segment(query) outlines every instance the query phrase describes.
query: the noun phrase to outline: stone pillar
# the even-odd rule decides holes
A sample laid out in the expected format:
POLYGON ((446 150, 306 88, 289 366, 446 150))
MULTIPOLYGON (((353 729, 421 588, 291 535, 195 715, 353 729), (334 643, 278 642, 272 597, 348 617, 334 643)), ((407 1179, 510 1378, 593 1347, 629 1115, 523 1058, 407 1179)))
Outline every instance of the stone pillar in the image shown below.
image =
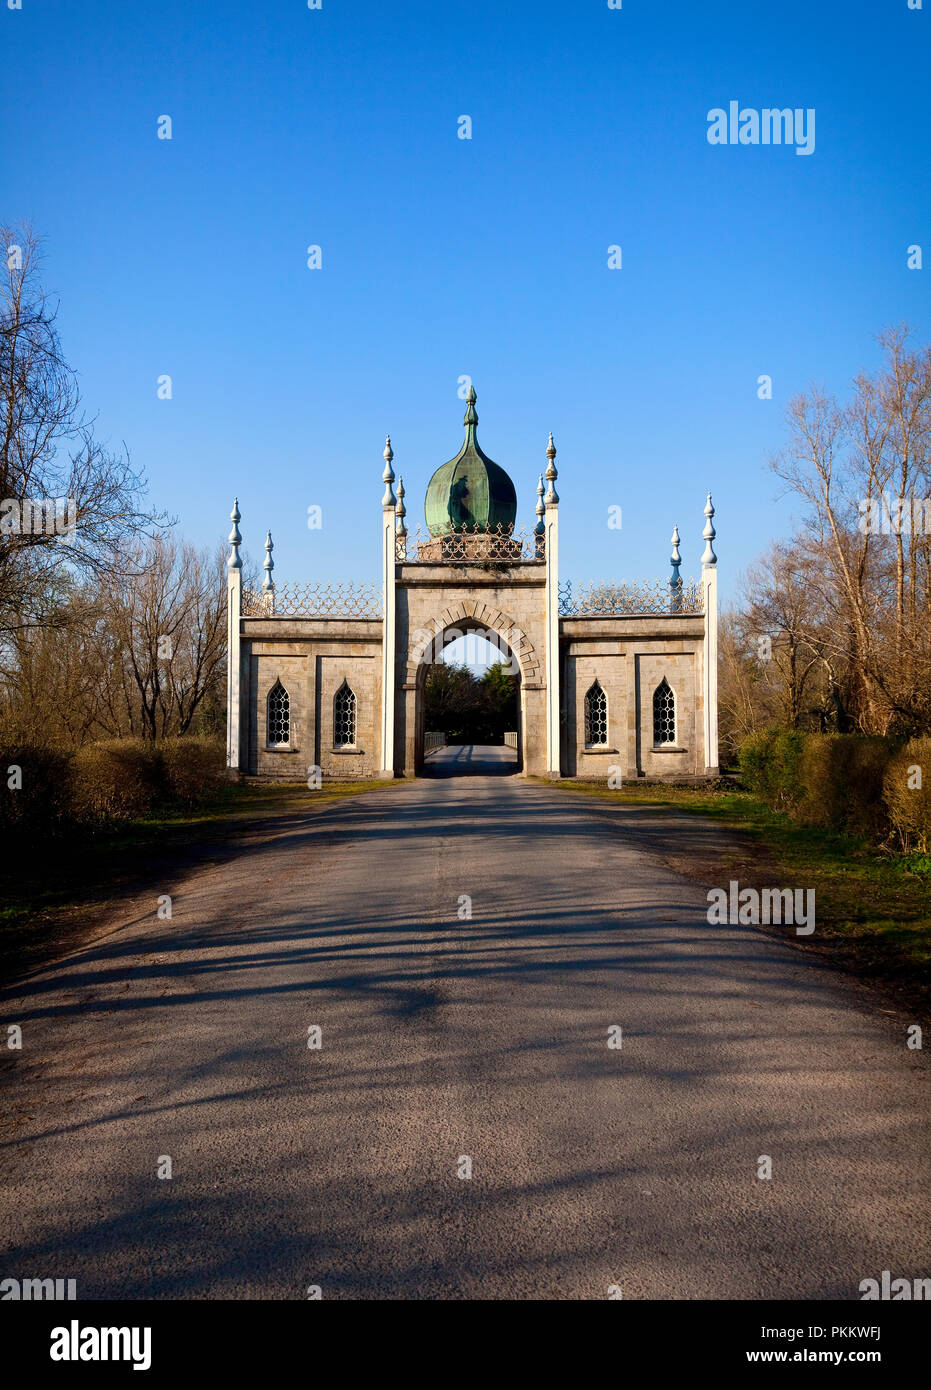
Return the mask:
POLYGON ((404 739, 402 752, 404 777, 411 778, 419 775, 420 771, 417 760, 418 748, 417 718, 418 712, 418 693, 416 681, 412 684, 405 684, 402 688, 401 702, 404 724, 404 739))
POLYGON ((381 739, 380 769, 378 775, 381 779, 390 779, 395 777, 395 693, 396 671, 395 647, 396 639, 396 564, 397 560, 396 517, 397 500, 392 489, 395 476, 391 464, 394 457, 389 435, 383 453, 385 464, 383 479, 385 490, 382 501, 382 585, 383 593, 381 739))
POLYGON ((228 599, 227 646, 228 654, 227 691, 227 742, 226 765, 229 772, 241 771, 241 631, 242 591, 242 562, 239 550, 242 539, 238 526, 241 516, 236 498, 230 517, 233 524, 228 541, 232 548, 228 563, 227 595, 228 599))
POLYGON ((554 461, 556 450, 551 433, 547 449, 548 466, 545 474, 548 484, 545 500, 545 556, 546 576, 545 599, 546 621, 545 652, 546 706, 546 759, 547 775, 552 778, 560 777, 560 720, 558 544, 558 497, 554 485, 557 474, 554 461))
POLYGON ((714 510, 709 492, 704 510, 706 522, 702 535, 706 543, 702 558, 702 585, 704 620, 703 659, 703 718, 705 770, 707 775, 717 775, 719 771, 718 730, 718 629, 717 558, 711 544, 716 534, 712 521, 714 510))
POLYGON ((527 686, 522 683, 522 770, 525 775, 543 777, 547 775, 548 769, 546 734, 547 706, 547 690, 540 686, 527 686))

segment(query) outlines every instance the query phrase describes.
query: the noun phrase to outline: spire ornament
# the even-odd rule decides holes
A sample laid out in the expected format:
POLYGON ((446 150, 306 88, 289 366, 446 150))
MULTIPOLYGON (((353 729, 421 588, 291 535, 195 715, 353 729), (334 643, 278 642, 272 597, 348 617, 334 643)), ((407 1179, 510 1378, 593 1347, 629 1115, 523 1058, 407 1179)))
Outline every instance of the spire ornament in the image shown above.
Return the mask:
POLYGON ((682 602, 682 589, 683 583, 680 573, 681 558, 679 550, 680 539, 677 525, 676 523, 671 539, 672 549, 671 558, 671 575, 669 580, 670 598, 670 607, 672 611, 680 611, 682 602))
POLYGON ((536 491, 538 499, 535 508, 535 513, 538 519, 534 529, 536 535, 543 535, 545 530, 544 515, 545 517, 543 473, 541 473, 536 491))
POLYGON ((550 432, 546 452, 548 462, 545 474, 548 485, 545 499, 546 505, 553 505, 558 504, 559 499, 554 486, 555 481, 558 475, 555 465, 556 449, 553 439, 552 431, 550 432))
POLYGON ((716 535, 712 520, 715 513, 711 498, 711 494, 709 491, 704 511, 706 522, 702 533, 706 543, 701 559, 702 567, 717 566, 717 557, 713 549, 712 543, 716 535))
POLYGON ((275 587, 274 580, 272 574, 274 567, 274 562, 272 554, 274 547, 270 530, 267 530, 265 545, 265 558, 263 564, 263 568, 265 572, 262 585, 262 589, 263 593, 270 593, 274 591, 275 587))
POLYGON ((404 502, 405 492, 403 484, 403 478, 399 476, 398 480, 396 512, 396 533, 399 546, 399 558, 401 558, 400 550, 407 537, 406 514, 406 507, 404 502))
POLYGON ((395 480, 395 475, 391 466, 394 455, 391 445, 390 436, 388 434, 383 454, 385 464, 382 479, 385 484, 385 491, 382 501, 383 508, 395 508, 397 499, 394 494, 392 486, 395 480))
POLYGON ((241 515, 238 505, 238 497, 234 502, 234 506, 229 517, 233 523, 228 540, 232 548, 228 561, 228 569, 233 570, 242 570, 242 561, 239 551, 239 547, 242 543, 242 538, 238 524, 241 519, 241 515))
POLYGON ((534 529, 534 554, 536 559, 542 560, 545 556, 546 531, 544 497, 544 483, 543 474, 541 473, 536 491, 537 495, 537 501, 535 507, 535 512, 537 519, 534 529))
POLYGON ((467 406, 463 421, 466 426, 474 429, 477 425, 478 419, 476 408, 477 394, 471 382, 466 396, 467 406))

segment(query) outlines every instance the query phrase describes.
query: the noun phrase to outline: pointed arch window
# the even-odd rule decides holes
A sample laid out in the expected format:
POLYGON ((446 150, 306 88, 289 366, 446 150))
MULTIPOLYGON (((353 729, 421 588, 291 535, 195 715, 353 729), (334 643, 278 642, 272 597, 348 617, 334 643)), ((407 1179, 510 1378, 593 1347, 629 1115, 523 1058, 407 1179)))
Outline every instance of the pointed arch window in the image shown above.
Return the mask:
POLYGON ((291 729, 290 696, 278 678, 267 697, 267 746, 272 747, 286 747, 290 745, 291 729))
POLYGON ((357 704, 355 695, 345 680, 334 698, 334 744, 335 748, 353 747, 356 742, 356 714, 357 704))
POLYGON ((653 699, 653 736, 654 746, 676 745, 676 706, 675 695, 665 676, 654 692, 653 699))
POLYGON ((595 747, 608 744, 607 696, 597 679, 586 693, 584 703, 585 741, 586 747, 595 747))

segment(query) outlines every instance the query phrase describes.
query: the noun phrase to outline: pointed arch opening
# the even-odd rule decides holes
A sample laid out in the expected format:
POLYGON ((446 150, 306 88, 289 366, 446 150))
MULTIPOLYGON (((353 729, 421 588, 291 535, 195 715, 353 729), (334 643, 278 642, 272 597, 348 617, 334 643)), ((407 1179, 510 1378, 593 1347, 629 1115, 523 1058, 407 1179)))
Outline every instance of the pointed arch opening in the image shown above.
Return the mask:
POLYGON ((653 693, 653 742, 655 747, 675 746, 677 742, 676 725, 676 695, 665 676, 653 693))
POLYGON ((345 679, 334 696, 334 747, 338 749, 356 747, 357 702, 355 694, 345 679))
POLYGON ((526 707, 525 680, 537 681, 538 667, 534 649, 525 633, 507 613, 496 613, 494 623, 480 620, 460 604, 428 627, 416 629, 410 650, 408 677, 414 696, 412 714, 413 765, 417 775, 444 777, 466 775, 513 775, 522 772, 526 707), (466 669, 461 683, 454 675, 466 669))
POLYGON ((266 743, 269 748, 289 747, 291 742, 291 714, 289 693, 278 678, 268 694, 266 710, 266 743))
POLYGON ((584 731, 586 748, 594 748, 608 745, 608 713, 607 694, 596 679, 586 693, 584 700, 584 731))

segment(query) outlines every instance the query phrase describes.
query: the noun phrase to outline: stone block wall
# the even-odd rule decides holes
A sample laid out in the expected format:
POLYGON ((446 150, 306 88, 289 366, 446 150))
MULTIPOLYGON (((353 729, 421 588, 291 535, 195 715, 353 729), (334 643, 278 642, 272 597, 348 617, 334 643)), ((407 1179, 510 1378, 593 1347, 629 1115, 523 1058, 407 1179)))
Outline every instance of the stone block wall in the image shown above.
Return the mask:
POLYGON ((703 620, 700 616, 648 615, 641 616, 562 619, 562 765, 566 776, 606 781, 611 767, 618 767, 624 780, 640 776, 661 779, 703 774, 705 753, 702 747, 702 662, 703 620), (676 743, 671 747, 653 745, 653 693, 665 676, 676 697, 676 743), (585 746, 584 697, 596 678, 607 696, 608 745, 596 748, 585 746))
POLYGON ((252 775, 306 781, 309 768, 318 766, 325 779, 355 780, 374 776, 379 767, 380 751, 377 744, 381 697, 381 624, 370 620, 348 619, 252 618, 243 620, 244 711, 246 738, 246 770, 252 775), (267 697, 279 678, 290 698, 291 738, 288 748, 269 747, 267 735, 267 697), (351 748, 337 749, 334 743, 334 700, 345 680, 356 697, 356 742, 351 748))
POLYGON ((704 768, 701 719, 696 717, 701 689, 700 673, 701 651, 684 651, 681 643, 668 642, 635 654, 637 703, 636 722, 636 766, 644 776, 659 778, 703 773, 704 768), (676 743, 672 746, 655 747, 653 739, 653 694, 665 677, 674 694, 676 713, 676 743))
POLYGON ((617 766, 628 776, 628 660, 618 642, 592 641, 569 643, 565 650, 563 667, 562 694, 565 717, 564 727, 563 770, 567 776, 588 779, 607 780, 610 767, 617 766), (585 744, 585 696, 596 680, 606 695, 608 740, 606 745, 594 747, 585 744))

